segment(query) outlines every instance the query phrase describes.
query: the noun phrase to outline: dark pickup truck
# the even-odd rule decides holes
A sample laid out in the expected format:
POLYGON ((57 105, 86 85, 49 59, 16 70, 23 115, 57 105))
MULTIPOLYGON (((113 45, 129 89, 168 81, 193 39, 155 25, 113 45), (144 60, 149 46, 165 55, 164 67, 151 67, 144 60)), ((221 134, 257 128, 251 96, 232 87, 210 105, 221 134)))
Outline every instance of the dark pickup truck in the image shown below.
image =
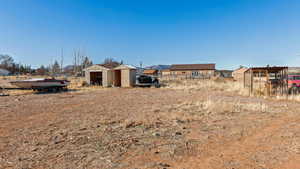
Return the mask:
POLYGON ((136 78, 136 86, 143 87, 149 87, 153 86, 157 88, 161 87, 160 86, 160 84, 158 78, 152 76, 146 75, 138 75, 136 78))

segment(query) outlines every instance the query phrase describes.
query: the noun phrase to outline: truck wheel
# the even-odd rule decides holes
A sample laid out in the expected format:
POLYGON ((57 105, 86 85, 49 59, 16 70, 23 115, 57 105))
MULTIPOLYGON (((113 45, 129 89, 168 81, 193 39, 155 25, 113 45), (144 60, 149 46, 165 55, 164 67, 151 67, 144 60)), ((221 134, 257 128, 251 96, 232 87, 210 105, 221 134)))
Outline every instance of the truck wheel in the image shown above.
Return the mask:
POLYGON ((158 81, 155 81, 154 84, 155 89, 156 88, 160 88, 160 85, 158 81))

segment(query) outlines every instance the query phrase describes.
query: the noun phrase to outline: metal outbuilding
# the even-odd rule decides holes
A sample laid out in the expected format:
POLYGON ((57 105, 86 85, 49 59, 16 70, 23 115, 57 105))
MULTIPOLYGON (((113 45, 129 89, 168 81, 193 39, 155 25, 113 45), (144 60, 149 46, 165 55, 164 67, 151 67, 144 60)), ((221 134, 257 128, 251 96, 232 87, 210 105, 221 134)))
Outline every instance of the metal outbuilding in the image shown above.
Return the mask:
POLYGON ((135 85, 136 79, 136 68, 134 66, 126 65, 121 65, 113 69, 114 73, 114 79, 113 86, 118 87, 133 87, 135 85))
POLYGON ((99 85, 105 87, 132 87, 135 85, 136 75, 136 69, 134 66, 126 65, 107 65, 101 64, 103 65, 93 65, 85 69, 85 74, 86 82, 90 85, 99 85))
POLYGON ((240 82, 244 82, 244 76, 245 72, 249 69, 246 67, 242 67, 241 65, 241 67, 237 69, 232 72, 232 76, 234 80, 240 82))
POLYGON ((85 69, 85 74, 86 82, 90 85, 98 85, 106 87, 108 87, 112 86, 113 82, 113 68, 116 67, 112 65, 108 65, 102 64, 103 65, 97 64, 99 65, 93 65, 85 69))

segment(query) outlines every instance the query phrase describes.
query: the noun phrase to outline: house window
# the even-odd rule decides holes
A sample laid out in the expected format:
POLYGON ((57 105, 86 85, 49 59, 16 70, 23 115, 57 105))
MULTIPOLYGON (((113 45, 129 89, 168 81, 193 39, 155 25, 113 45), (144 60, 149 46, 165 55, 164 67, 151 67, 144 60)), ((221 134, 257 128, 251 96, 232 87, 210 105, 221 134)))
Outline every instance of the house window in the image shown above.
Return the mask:
POLYGON ((193 73, 192 71, 192 76, 199 76, 199 72, 195 71, 193 73))

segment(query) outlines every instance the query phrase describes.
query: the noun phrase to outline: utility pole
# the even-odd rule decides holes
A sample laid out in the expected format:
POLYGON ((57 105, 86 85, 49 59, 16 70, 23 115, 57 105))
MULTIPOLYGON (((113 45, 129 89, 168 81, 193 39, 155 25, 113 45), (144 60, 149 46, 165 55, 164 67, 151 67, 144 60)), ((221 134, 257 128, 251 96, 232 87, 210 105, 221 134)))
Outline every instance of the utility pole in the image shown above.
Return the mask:
POLYGON ((61 73, 63 73, 63 64, 64 58, 63 47, 61 50, 61 64, 60 69, 61 67, 61 73))
POLYGON ((142 68, 143 64, 142 60, 141 62, 140 60, 140 68, 142 68))

